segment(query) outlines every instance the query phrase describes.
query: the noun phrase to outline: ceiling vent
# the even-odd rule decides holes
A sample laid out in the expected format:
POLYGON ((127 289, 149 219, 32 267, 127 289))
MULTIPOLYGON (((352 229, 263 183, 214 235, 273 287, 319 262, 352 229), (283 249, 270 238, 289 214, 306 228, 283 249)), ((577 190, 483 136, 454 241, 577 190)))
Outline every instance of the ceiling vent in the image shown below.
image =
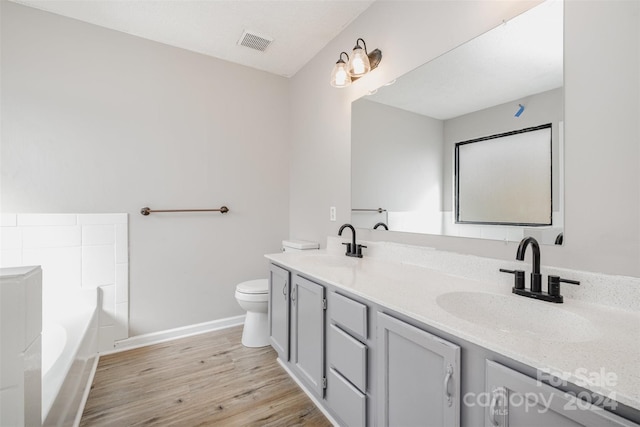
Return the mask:
POLYGON ((243 46, 250 48, 260 51, 265 51, 269 45, 273 42, 273 39, 269 37, 245 30, 242 35, 237 44, 243 46))

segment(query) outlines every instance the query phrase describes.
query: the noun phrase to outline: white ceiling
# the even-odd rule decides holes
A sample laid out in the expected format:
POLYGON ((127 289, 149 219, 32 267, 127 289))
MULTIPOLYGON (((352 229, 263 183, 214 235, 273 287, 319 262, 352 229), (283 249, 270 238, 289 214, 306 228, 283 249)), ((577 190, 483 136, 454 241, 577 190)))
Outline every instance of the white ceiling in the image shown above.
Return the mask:
POLYGON ((392 85, 380 88, 378 92, 367 99, 442 120, 449 119, 563 86, 563 3, 558 0, 549 0, 422 66, 400 78, 392 85))
POLYGON ((166 0, 11 0, 18 3, 166 44, 200 53, 287 77, 292 76, 310 60, 350 23, 372 4, 372 0, 166 0), (263 53, 237 44, 245 30, 275 39, 263 53))

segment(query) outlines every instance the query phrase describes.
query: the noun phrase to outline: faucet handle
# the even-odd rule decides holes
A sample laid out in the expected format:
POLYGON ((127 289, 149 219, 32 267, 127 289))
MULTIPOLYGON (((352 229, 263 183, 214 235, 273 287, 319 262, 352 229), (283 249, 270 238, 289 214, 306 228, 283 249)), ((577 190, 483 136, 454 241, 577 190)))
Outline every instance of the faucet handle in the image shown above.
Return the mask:
POLYGON ((356 254, 360 257, 362 257, 362 248, 367 248, 367 246, 359 244, 357 244, 356 247, 356 254))
POLYGON ((525 272, 522 270, 515 270, 499 269, 500 272, 508 273, 510 274, 514 274, 514 289, 524 289, 525 285, 525 272))
POLYGON ((343 243, 341 244, 346 245, 346 255, 348 255, 352 253, 352 247, 351 243, 343 243))
POLYGON ((549 295, 559 297, 560 295, 560 282, 576 285, 580 285, 580 281, 571 280, 562 278, 556 275, 548 275, 548 291, 549 295))

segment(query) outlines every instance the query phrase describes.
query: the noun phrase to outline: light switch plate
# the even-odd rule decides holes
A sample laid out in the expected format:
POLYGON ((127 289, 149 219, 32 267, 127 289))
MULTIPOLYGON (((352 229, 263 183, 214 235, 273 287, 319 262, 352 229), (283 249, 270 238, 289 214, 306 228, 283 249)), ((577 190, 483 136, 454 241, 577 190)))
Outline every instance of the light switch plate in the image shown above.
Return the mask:
POLYGON ((331 208, 330 206, 330 221, 336 221, 336 207, 332 206, 331 208))

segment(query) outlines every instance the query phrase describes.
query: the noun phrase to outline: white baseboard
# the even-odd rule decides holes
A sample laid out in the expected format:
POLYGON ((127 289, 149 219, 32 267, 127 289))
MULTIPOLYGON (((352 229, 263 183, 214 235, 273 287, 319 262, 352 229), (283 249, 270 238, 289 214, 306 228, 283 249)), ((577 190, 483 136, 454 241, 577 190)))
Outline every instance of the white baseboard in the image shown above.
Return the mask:
POLYGON ((312 401, 316 406, 325 416, 334 427, 340 427, 340 425, 328 412, 318 400, 316 396, 298 379, 284 362, 278 357, 277 360, 280 365, 296 383, 305 393, 312 401))
POLYGON ((114 350, 100 352, 100 355, 106 355, 160 343, 213 331, 240 325, 244 324, 245 315, 231 317, 172 329, 132 337, 115 342, 114 346, 114 350))

